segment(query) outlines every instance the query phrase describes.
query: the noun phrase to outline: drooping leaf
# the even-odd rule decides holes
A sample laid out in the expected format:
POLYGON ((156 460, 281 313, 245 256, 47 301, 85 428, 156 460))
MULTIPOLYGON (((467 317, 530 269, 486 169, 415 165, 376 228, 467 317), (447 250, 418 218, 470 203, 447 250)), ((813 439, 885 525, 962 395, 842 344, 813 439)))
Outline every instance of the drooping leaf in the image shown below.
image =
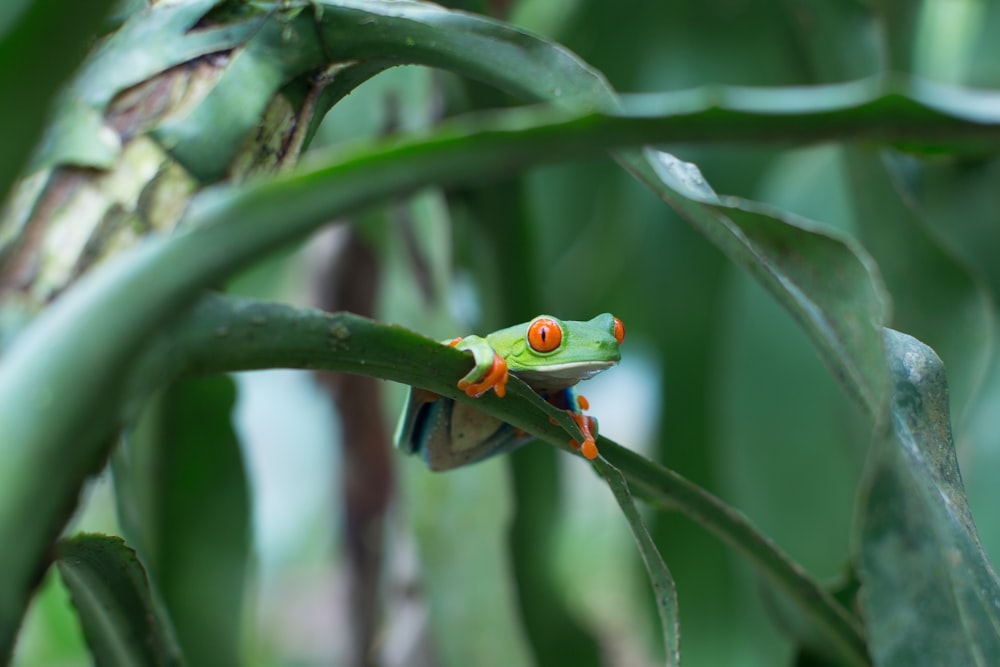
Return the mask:
POLYGON ((815 653, 833 657, 843 664, 862 666, 869 664, 864 638, 859 622, 809 575, 739 512, 673 471, 665 468, 601 436, 598 443, 602 455, 623 474, 634 494, 664 510, 677 510, 697 521, 700 525, 747 558, 770 585, 789 602, 797 617, 796 636, 815 653))
MULTIPOLYGON (((877 412, 884 381, 879 370, 883 353, 879 336, 880 327, 887 319, 889 306, 876 267, 863 248, 847 237, 825 230, 805 219, 739 198, 716 196, 695 166, 662 153, 655 156, 654 166, 663 184, 684 196, 675 205, 682 214, 717 236, 716 243, 775 297, 811 337, 831 371, 853 397, 872 412, 877 412)), ((645 172, 645 166, 636 164, 637 169, 645 172)))
MULTIPOLYGON (((373 372, 405 383, 434 381, 425 388, 459 400, 467 400, 448 379, 461 376, 469 362, 461 354, 399 328, 376 323, 348 314, 330 314, 282 305, 215 296, 204 300, 185 329, 184 344, 173 352, 183 356, 190 371, 200 373, 254 368, 268 365, 316 367, 355 372, 373 372), (219 339, 216 333, 222 325, 228 330, 225 339, 219 339), (365 349, 373 351, 366 358, 358 353, 365 349), (263 329, 257 323, 264 321, 270 325, 263 329), (427 368, 434 368, 433 377, 427 375, 427 368)), ((747 557, 778 591, 794 603, 803 632, 815 643, 810 645, 842 657, 846 664, 864 664, 863 647, 853 619, 792 562, 736 512, 677 475, 601 437, 600 448, 612 462, 626 472, 629 482, 642 497, 693 516, 747 557)), ((566 434, 546 420, 552 409, 513 377, 504 400, 488 395, 476 400, 478 405, 523 428, 546 433, 548 441, 566 448, 566 434)), ((467 521, 461 508, 453 507, 456 495, 473 492, 466 487, 475 479, 496 480, 484 470, 464 481, 430 479, 420 468, 413 478, 432 492, 421 497, 428 505, 415 510, 424 544, 430 544, 439 525, 423 514, 455 513, 448 523, 467 521)), ((461 553, 429 553, 431 576, 448 578, 439 569, 459 555, 469 556, 466 549, 461 553)), ((489 536, 503 515, 485 526, 468 529, 465 533, 489 536)), ((463 638, 449 639, 451 655, 462 655, 463 638)), ((441 539, 442 550, 452 548, 449 541, 441 539)), ((466 566, 444 566, 444 572, 466 566)), ((498 582, 482 582, 487 590, 498 582)), ((492 566, 484 565, 484 571, 493 571, 492 566)), ((436 578, 432 585, 443 585, 436 578)))
POLYGON ((947 383, 942 362, 928 346, 905 334, 886 329, 886 344, 892 381, 891 412, 876 434, 861 495, 859 573, 870 650, 875 663, 881 667, 936 665, 994 665, 1000 663, 1000 581, 982 549, 966 500, 950 428, 947 383))
POLYGON ((650 535, 635 505, 626 480, 618 470, 604 460, 598 460, 595 465, 608 484, 626 519, 634 536, 649 577, 660 618, 661 628, 666 655, 666 666, 673 667, 681 664, 679 611, 674 581, 672 576, 650 535))
POLYGON ((119 537, 86 534, 59 541, 56 550, 56 564, 63 580, 67 586, 83 627, 85 636, 96 664, 140 667, 149 665, 168 666, 181 665, 184 661, 168 621, 151 592, 144 567, 133 550, 119 537))

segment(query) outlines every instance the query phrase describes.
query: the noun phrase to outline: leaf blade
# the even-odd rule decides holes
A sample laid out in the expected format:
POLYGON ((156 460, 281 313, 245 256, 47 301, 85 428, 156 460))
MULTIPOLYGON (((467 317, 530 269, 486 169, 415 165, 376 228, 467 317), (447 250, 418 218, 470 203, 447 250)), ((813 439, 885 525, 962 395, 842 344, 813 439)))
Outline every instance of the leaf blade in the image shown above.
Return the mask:
POLYGON ((681 661, 679 612, 675 585, 672 575, 657 548, 637 509, 625 478, 617 469, 605 460, 599 458, 595 463, 598 472, 603 476, 619 505, 632 532, 650 580, 659 615, 665 650, 667 667, 678 667, 681 661))
POLYGON ((116 665, 182 665, 183 660, 171 628, 155 602, 143 567, 133 550, 127 547, 121 538, 98 535, 81 535, 58 542, 56 553, 56 565, 69 590, 83 626, 85 637, 97 664, 116 665))
POLYGON ((886 329, 886 340, 893 383, 890 420, 877 431, 861 493, 860 550, 860 574, 871 652, 877 665, 996 664, 1000 657, 1000 581, 982 549, 966 500, 951 435, 946 382, 943 365, 932 349, 908 335, 886 329))

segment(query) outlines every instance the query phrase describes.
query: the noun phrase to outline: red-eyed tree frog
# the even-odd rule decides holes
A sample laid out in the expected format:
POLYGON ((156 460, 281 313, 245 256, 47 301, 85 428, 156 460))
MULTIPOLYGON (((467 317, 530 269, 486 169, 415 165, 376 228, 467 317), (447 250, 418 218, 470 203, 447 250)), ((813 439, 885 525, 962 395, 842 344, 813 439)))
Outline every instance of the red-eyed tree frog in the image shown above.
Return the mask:
MULTIPOLYGON (((528 322, 503 329, 483 337, 469 336, 444 343, 472 354, 475 364, 472 370, 458 382, 458 387, 472 397, 479 397, 492 389, 500 398, 505 395, 508 372, 512 372, 552 404, 569 412, 584 434, 584 443, 570 442, 589 460, 599 455, 595 442, 596 420, 581 413, 589 407, 585 397, 574 395, 572 388, 577 383, 617 364, 625 334, 623 323, 607 312, 588 321, 563 321, 548 315, 541 315, 528 322)), ((513 449, 532 439, 513 427, 464 403, 458 403, 421 389, 411 388, 396 434, 396 446, 410 454, 421 454, 431 470, 445 470, 463 466, 513 449)))

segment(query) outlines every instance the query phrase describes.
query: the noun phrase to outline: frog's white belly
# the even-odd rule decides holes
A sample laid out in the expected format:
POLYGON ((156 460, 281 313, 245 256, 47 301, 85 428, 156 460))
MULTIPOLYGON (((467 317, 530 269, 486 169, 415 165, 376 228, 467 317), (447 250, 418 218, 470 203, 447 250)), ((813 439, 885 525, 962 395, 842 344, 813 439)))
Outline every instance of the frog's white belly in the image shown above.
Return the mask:
POLYGON ((547 367, 537 366, 529 370, 518 370, 512 369, 512 373, 525 382, 536 391, 554 391, 564 389, 574 385, 580 381, 587 379, 615 365, 616 361, 582 361, 578 362, 564 363, 547 367))

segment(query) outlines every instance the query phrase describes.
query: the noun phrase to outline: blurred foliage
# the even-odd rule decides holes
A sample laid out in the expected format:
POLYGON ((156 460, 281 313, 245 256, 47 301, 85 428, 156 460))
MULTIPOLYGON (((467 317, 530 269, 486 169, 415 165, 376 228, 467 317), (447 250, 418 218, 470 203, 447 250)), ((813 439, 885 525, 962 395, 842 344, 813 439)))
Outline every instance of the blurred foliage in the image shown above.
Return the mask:
MULTIPOLYGON (((682 475, 737 510, 811 578, 832 591, 861 591, 839 599, 850 623, 864 623, 870 659, 880 665, 992 664, 1000 659, 996 577, 986 555, 999 556, 1000 368, 995 356, 1000 239, 996 145, 952 153, 947 136, 908 137, 894 144, 848 140, 801 146, 811 86, 903 73, 950 86, 1000 89, 996 3, 718 0, 621 5, 583 0, 448 3, 507 22, 566 46, 623 93, 653 93, 708 86, 697 100, 760 100, 731 86, 786 87, 789 134, 783 144, 701 140, 695 120, 679 130, 691 139, 656 147, 697 166, 687 189, 646 187, 608 159, 581 160, 422 189, 352 212, 350 233, 376 258, 375 319, 404 325, 436 339, 490 331, 546 311, 573 320, 613 311, 629 329, 621 367, 587 384, 604 434, 682 475), (850 336, 870 314, 886 340, 885 369, 850 336), (709 230, 725 215, 760 255, 749 259, 709 230), (834 244, 856 264, 825 263, 834 244), (843 359, 863 359, 856 378, 845 377, 843 359)), ((379 32, 361 2, 330 2, 324 7, 191 0, 158 9, 161 22, 142 21, 143 3, 120 3, 109 23, 94 3, 83 21, 63 4, 43 0, 0 9, 0 88, 22 101, 0 113, 5 150, 0 193, 24 168, 66 67, 103 28, 110 33, 53 108, 49 133, 36 151, 34 176, 14 190, 0 228, 0 346, 8 341, 82 274, 154 230, 170 233, 192 192, 223 180, 319 199, 314 183, 273 178, 303 156, 306 166, 351 155, 362 140, 426 130, 453 116, 577 93, 601 109, 601 84, 559 48, 458 16, 379 32), (47 204, 72 213, 34 281, 11 283, 29 272, 13 258, 47 204), (470 51, 482 48, 510 71, 505 93, 470 51), (316 23, 338 38, 326 44, 307 41, 316 23), (455 31, 446 49, 432 39, 442 24, 455 31), (67 190, 92 173, 104 174, 86 190, 67 190), (92 253, 84 229, 108 241, 92 253), (383 68, 422 61, 441 69, 383 68), (218 23, 193 31, 210 9, 218 23), (100 124, 110 118, 118 135, 111 141, 100 124), (49 194, 22 216, 18 205, 49 194)), ((622 508, 583 461, 541 444, 443 476, 398 458, 393 510, 353 530, 379 530, 388 545, 368 564, 379 572, 375 644, 362 647, 360 665, 631 665, 664 664, 663 632, 642 560, 651 563, 657 591, 676 581, 684 665, 835 664, 837 653, 781 581, 737 535, 742 520, 702 515, 677 489, 657 495, 658 468, 606 449, 647 509, 622 508)), ((282 408, 266 427, 229 426, 235 397, 228 379, 184 380, 150 397, 136 375, 93 387, 95 401, 125 407, 94 419, 94 434, 125 415, 126 428, 112 460, 117 514, 125 539, 74 536, 29 565, 32 588, 53 559, 62 578, 44 577, 20 637, 13 664, 86 664, 110 652, 155 651, 137 663, 170 662, 181 649, 190 664, 345 664, 356 620, 345 589, 353 567, 334 548, 316 547, 317 531, 337 543, 340 529, 314 505, 284 505, 281 511, 326 517, 274 542, 264 521, 266 467, 255 439, 293 459, 306 436, 336 445, 338 433, 273 388, 267 401, 282 408), (151 622, 152 648, 128 637, 136 620, 151 622), (67 587, 78 610, 82 631, 67 621, 67 587)), ((318 367, 338 341, 267 356, 265 328, 285 315, 269 310, 188 311, 178 305, 136 349, 107 351, 148 376, 176 379, 196 348, 222 368, 243 349, 248 356, 228 368, 318 367)), ((269 246, 284 253, 229 283, 241 294, 301 303, 312 301, 318 263, 335 261, 318 246, 289 251, 290 231, 269 246)), ((994 91, 919 87, 911 89, 969 125, 996 123, 994 91)), ((103 468, 109 442, 38 469, 39 480, 77 497, 69 471, 103 468)), ((358 363, 388 364, 393 330, 358 327, 358 363)), ((326 484, 373 485, 345 456, 332 465, 326 484)), ((248 251, 188 292, 222 285, 263 251, 248 251)), ((189 216, 223 211, 231 189, 203 190, 189 216)), ((907 126, 889 103, 868 118, 889 137, 907 126)), ((424 373, 438 382, 438 357, 402 338, 424 373)), ((309 321, 326 334, 331 323, 288 315, 284 338, 297 342, 309 321)), ((167 297, 166 287, 136 281, 127 304, 167 297)), ((420 4, 370 2, 372 11, 405 17, 420 4)), ((273 207, 289 228, 307 229, 295 207, 273 207)), ((384 383, 386 426, 400 407, 395 389, 384 383)), ((420 373, 398 359, 393 371, 369 370, 378 377, 420 373)), ((24 530, 7 544, 53 539, 24 530)), ((179 276, 194 269, 197 258, 167 267, 179 276)), ((11 620, 0 593, 0 625, 11 620)))

